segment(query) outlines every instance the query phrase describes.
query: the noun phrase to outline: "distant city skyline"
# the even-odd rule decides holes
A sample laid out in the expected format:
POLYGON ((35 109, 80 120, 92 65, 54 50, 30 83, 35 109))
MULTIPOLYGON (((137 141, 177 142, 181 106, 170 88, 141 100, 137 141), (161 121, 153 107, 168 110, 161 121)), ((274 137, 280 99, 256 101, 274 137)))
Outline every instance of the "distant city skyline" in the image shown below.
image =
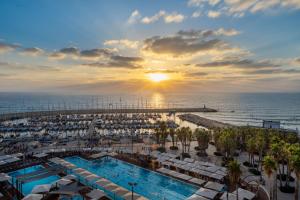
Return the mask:
POLYGON ((3 0, 0 4, 0 92, 41 92, 75 94, 165 92, 181 93, 186 92, 300 92, 300 0, 196 0, 152 1, 130 1, 116 0, 110 1, 92 0, 88 1, 80 0, 67 1, 37 0, 26 1, 22 0, 3 0))

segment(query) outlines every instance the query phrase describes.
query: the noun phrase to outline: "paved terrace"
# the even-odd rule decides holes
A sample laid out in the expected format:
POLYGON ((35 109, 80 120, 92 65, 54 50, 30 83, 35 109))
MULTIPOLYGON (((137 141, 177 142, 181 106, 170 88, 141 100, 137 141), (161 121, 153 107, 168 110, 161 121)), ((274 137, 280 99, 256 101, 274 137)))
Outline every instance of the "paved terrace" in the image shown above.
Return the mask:
POLYGON ((83 114, 93 114, 114 113, 178 113, 199 112, 217 112, 217 110, 215 109, 203 107, 201 108, 193 107, 189 107, 191 108, 127 108, 105 109, 93 109, 71 110, 64 110, 44 111, 40 111, 24 112, 16 113, 0 114, 0 121, 3 121, 13 119, 18 119, 31 117, 46 116, 57 115, 64 114, 62 115, 83 114))

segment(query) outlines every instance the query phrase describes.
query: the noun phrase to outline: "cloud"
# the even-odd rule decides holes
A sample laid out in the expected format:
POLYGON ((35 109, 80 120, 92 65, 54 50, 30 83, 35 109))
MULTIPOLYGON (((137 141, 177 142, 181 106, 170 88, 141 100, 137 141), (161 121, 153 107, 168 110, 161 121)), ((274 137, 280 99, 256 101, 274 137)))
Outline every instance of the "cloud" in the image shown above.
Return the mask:
POLYGON ((221 0, 189 0, 188 2, 188 6, 198 7, 203 5, 204 3, 208 3, 210 5, 214 6, 218 4, 221 0))
POLYGON ((209 53, 211 50, 215 52, 226 51, 232 49, 229 44, 225 42, 218 38, 218 36, 233 36, 239 34, 238 30, 232 29, 228 29, 206 30, 195 30, 184 30, 178 31, 175 35, 163 36, 155 36, 144 40, 144 44, 142 50, 144 52, 148 52, 158 54, 167 54, 176 57, 184 55, 190 55, 195 54, 201 52, 209 53))
POLYGON ((133 24, 137 22, 141 19, 141 16, 138 10, 134 10, 131 14, 127 21, 128 24, 133 24))
POLYGON ((208 75, 208 73, 206 72, 193 72, 185 74, 190 77, 203 77, 208 75))
POLYGON ((276 68, 281 66, 282 65, 275 64, 268 60, 262 61, 258 61, 247 59, 233 58, 229 58, 231 59, 225 59, 225 60, 209 62, 205 63, 197 64, 197 66, 202 67, 228 67, 244 69, 249 69, 268 68, 276 68))
POLYGON ((195 11, 194 13, 193 11, 192 18, 197 18, 201 16, 202 15, 201 11, 195 11))
POLYGON ((195 38, 202 37, 219 36, 234 36, 240 34, 240 31, 239 31, 235 29, 230 29, 218 28, 220 29, 212 30, 196 30, 192 29, 190 30, 179 30, 177 34, 182 36, 191 37, 197 37, 195 38))
POLYGON ((25 64, 14 62, 12 62, 0 61, 0 67, 10 70, 15 70, 13 71, 20 70, 31 70, 48 71, 60 71, 60 68, 53 66, 41 65, 29 64, 25 64))
POLYGON ((113 55, 115 51, 111 49, 103 48, 96 48, 94 49, 84 50, 80 52, 80 56, 83 58, 100 58, 107 57, 113 55))
POLYGON ((113 55, 115 56, 111 56, 107 62, 102 62, 86 63, 82 65, 87 66, 94 67, 113 68, 125 68, 132 69, 141 68, 141 66, 142 65, 138 64, 144 60, 140 57, 129 57, 117 55, 113 55))
POLYGON ((156 22, 162 18, 163 18, 164 22, 167 23, 178 23, 182 22, 185 18, 186 17, 182 14, 176 12, 168 13, 166 11, 162 10, 152 16, 148 17, 147 16, 142 18, 141 21, 141 23, 146 24, 150 24, 156 22))
POLYGON ((0 53, 3 53, 14 50, 19 47, 21 46, 16 44, 11 44, 0 42, 0 53))
POLYGON ((189 0, 187 4, 188 6, 193 7, 203 7, 207 5, 208 9, 213 9, 217 8, 221 10, 219 11, 209 11, 208 14, 209 17, 215 18, 220 16, 220 14, 224 14, 235 17, 242 17, 247 13, 255 13, 273 9, 273 10, 286 9, 291 9, 296 10, 300 9, 300 1, 298 0, 189 0))
POLYGON ((75 56, 79 54, 79 49, 76 47, 66 47, 68 48, 64 48, 60 50, 60 53, 67 55, 74 55, 75 56))
POLYGON ((157 36, 144 40, 144 45, 143 50, 148 51, 159 54, 169 54, 174 56, 178 56, 188 54, 193 54, 202 51, 210 50, 211 49, 215 49, 218 47, 222 46, 224 44, 220 39, 203 40, 195 38, 186 38, 182 36, 169 36, 163 37, 157 36))
POLYGON ((106 40, 104 43, 104 45, 108 46, 112 46, 122 48, 127 48, 134 49, 138 48, 139 44, 139 41, 128 40, 126 39, 123 39, 119 40, 106 40))
POLYGON ((172 13, 171 13, 167 15, 164 16, 164 19, 165 23, 178 23, 182 22, 185 18, 185 16, 181 14, 176 13, 178 12, 174 12, 172 13))
POLYGON ((66 47, 68 48, 63 48, 58 51, 54 52, 49 54, 49 58, 52 59, 63 59, 69 56, 72 58, 74 58, 79 59, 77 58, 84 59, 91 59, 93 60, 108 57, 114 55, 115 51, 116 50, 105 48, 100 48, 81 50, 76 47, 66 47))
POLYGON ((252 75, 260 75, 277 74, 300 74, 300 70, 294 69, 258 69, 260 70, 256 70, 248 71, 244 72, 244 73, 252 75))
POLYGON ((41 49, 37 47, 33 47, 29 48, 24 48, 21 52, 22 55, 36 56, 40 55, 44 53, 44 50, 41 49))
POLYGON ((165 16, 166 12, 163 10, 160 11, 154 15, 150 17, 146 17, 142 18, 141 22, 145 24, 148 24, 153 23, 157 21, 162 17, 165 16))
POLYGON ((221 13, 222 12, 210 10, 207 15, 209 18, 216 18, 220 17, 221 13))

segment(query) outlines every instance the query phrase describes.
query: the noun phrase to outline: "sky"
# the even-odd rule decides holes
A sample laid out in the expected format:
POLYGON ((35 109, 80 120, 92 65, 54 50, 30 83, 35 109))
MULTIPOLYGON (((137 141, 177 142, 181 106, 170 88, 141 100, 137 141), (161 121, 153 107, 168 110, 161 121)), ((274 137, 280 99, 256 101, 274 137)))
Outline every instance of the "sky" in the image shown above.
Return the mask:
POLYGON ((300 92, 300 0, 174 0, 170 1, 160 0, 133 0, 129 1, 119 0, 42 0, 1 0, 0 8, 0 92, 40 92, 74 94, 165 92, 175 93, 228 92, 300 92))

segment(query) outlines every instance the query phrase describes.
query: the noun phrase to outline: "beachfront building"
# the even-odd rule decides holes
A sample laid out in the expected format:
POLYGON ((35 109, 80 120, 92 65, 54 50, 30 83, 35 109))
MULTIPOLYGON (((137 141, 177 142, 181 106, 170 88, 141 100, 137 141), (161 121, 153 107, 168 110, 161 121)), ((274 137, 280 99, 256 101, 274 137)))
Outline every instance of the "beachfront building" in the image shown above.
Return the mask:
POLYGON ((263 128, 272 129, 280 129, 280 121, 265 120, 263 120, 263 128))

